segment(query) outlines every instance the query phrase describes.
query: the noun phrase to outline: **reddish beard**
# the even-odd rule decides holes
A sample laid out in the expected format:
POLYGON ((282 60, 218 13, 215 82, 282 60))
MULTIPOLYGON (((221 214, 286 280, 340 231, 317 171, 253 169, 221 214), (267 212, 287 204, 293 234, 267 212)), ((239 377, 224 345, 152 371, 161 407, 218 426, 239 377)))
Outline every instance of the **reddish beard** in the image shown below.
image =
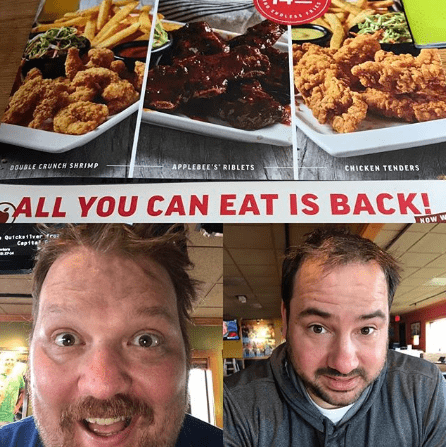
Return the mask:
MULTIPOLYGON (((136 442, 132 447, 174 447, 184 419, 186 410, 186 397, 183 404, 179 401, 177 406, 166 414, 163 420, 158 422, 155 427, 155 411, 151 406, 137 398, 119 394, 110 399, 104 400, 99 400, 90 396, 72 404, 63 410, 60 419, 58 433, 50 432, 39 417, 40 411, 36 413, 36 422, 45 447, 78 447, 75 438, 75 425, 90 417, 101 418, 115 418, 123 416, 129 420, 133 417, 139 417, 137 430, 138 434, 136 442)), ((42 415, 43 422, 46 417, 42 415)))
POLYGON ((138 415, 143 417, 144 425, 149 427, 153 422, 153 409, 147 404, 138 399, 119 394, 110 399, 104 400, 99 400, 90 396, 83 399, 71 405, 62 412, 60 419, 60 426, 63 431, 69 432, 73 430, 75 422, 86 419, 90 417, 101 418, 115 418, 123 416, 128 419, 138 415))

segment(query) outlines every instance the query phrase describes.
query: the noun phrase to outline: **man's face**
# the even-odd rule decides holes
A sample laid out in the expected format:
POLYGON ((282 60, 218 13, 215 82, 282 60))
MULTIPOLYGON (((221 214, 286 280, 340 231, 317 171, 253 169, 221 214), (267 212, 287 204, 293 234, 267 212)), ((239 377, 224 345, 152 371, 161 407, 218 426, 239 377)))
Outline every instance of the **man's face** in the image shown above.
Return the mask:
POLYGON ((284 321, 289 354, 294 368, 304 383, 312 399, 323 408, 335 408, 348 405, 356 401, 368 385, 377 378, 385 363, 387 350, 389 312, 385 275, 377 263, 371 262, 364 264, 356 263, 338 267, 325 272, 316 262, 306 260, 296 275, 288 322, 285 308, 282 303, 282 317, 284 321))
POLYGON ((0 369, 2 373, 7 375, 11 374, 13 370, 16 363, 16 357, 11 353, 4 353, 2 357, 0 357, 0 369))
POLYGON ((185 347, 180 328, 174 288, 166 271, 153 261, 137 259, 135 261, 113 255, 98 254, 86 249, 79 249, 61 257, 52 265, 44 282, 40 296, 39 312, 31 342, 30 361, 31 388, 34 413, 45 447, 114 447, 118 446, 141 447, 174 446, 185 414, 186 401, 187 372, 185 347))

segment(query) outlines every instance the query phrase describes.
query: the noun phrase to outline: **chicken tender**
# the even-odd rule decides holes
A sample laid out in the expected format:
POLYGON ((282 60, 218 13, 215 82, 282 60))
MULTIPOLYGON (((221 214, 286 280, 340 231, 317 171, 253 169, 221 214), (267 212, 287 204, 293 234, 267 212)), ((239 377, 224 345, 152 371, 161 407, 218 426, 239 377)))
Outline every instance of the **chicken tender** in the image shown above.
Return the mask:
POLYGON ((358 78, 352 74, 352 68, 357 65, 368 61, 372 61, 376 53, 382 49, 378 40, 379 36, 374 34, 362 34, 354 38, 348 39, 344 42, 344 44, 333 56, 334 60, 347 78, 349 79, 350 85, 352 85, 358 82, 358 78))
POLYGON ((302 96, 307 106, 311 109, 314 116, 321 124, 330 123, 337 132, 352 132, 365 119, 367 112, 367 104, 356 93, 351 90, 352 76, 347 76, 345 72, 345 65, 342 68, 336 59, 336 50, 323 48, 313 44, 305 44, 295 50, 298 62, 294 69, 295 84, 302 96))
POLYGON ((367 103, 363 101, 358 93, 352 91, 351 96, 351 103, 344 113, 342 113, 335 116, 333 119, 332 125, 334 130, 339 133, 346 133, 355 131, 358 127, 361 122, 366 118, 368 107, 367 103))
POLYGON ((398 56, 392 53, 387 53, 382 50, 376 53, 374 61, 369 61, 358 65, 352 68, 353 75, 358 77, 363 86, 378 89, 397 94, 412 93, 422 91, 427 88, 444 87, 446 84, 445 76, 437 50, 423 49, 417 57, 406 55, 398 56))
POLYGON ((364 91, 361 96, 368 105, 371 111, 387 117, 401 119, 408 122, 420 122, 446 118, 446 97, 439 94, 406 94, 396 95, 391 93, 369 88, 364 91))
POLYGON ((381 50, 378 40, 379 33, 359 35, 352 39, 347 39, 339 50, 331 50, 311 44, 293 45, 294 76, 295 84, 306 104, 321 124, 329 123, 336 132, 351 132, 357 129, 359 125, 367 116, 368 111, 389 118, 403 120, 407 122, 425 121, 446 118, 446 80, 438 50, 422 49, 418 57, 407 54, 399 55, 381 50))
POLYGON ((106 120, 108 113, 108 109, 106 105, 93 103, 88 101, 81 101, 71 104, 58 112, 54 118, 54 131, 65 134, 78 135, 84 134, 95 129, 106 120))
POLYGON ((446 102, 443 100, 437 100, 433 99, 428 101, 423 101, 419 100, 414 103, 413 108, 416 120, 420 122, 446 118, 446 102))
POLYGON ((404 120, 408 122, 412 122, 416 121, 413 106, 415 102, 409 95, 395 95, 389 92, 386 92, 371 88, 367 88, 361 95, 362 99, 367 103, 370 111, 384 116, 390 118, 395 118, 404 120))
POLYGON ((324 83, 326 78, 331 77, 342 77, 342 73, 338 68, 333 58, 333 53, 330 49, 323 48, 313 44, 302 44, 302 50, 306 52, 300 59, 294 71, 294 78, 295 84, 304 99, 310 96, 313 89, 324 83))
POLYGON ((41 71, 37 68, 35 67, 28 71, 28 72, 26 75, 22 85, 31 80, 36 79, 42 79, 43 77, 41 71))

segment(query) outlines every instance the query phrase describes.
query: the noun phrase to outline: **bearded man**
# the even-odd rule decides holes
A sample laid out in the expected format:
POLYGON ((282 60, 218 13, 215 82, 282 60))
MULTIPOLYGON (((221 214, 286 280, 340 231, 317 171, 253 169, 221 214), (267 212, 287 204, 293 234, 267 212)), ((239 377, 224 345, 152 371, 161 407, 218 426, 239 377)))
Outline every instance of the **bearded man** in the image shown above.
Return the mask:
POLYGON ((309 235, 303 244, 291 252, 284 261, 282 276, 282 320, 286 342, 278 347, 268 360, 256 362, 254 366, 227 378, 224 393, 224 445, 230 447, 309 447, 394 447, 398 446, 427 447, 446 446, 446 414, 445 383, 438 368, 429 362, 388 349, 389 312, 399 279, 398 266, 394 258, 369 240, 337 229, 318 229, 309 235))
POLYGON ((187 388, 190 352, 186 325, 195 295, 194 282, 186 271, 191 265, 187 252, 184 226, 136 225, 67 225, 58 231, 57 238, 50 234, 40 248, 33 273, 33 329, 30 343, 29 376, 33 413, 33 417, 0 429, 0 445, 20 447, 170 447, 222 445, 222 431, 187 414, 187 388))

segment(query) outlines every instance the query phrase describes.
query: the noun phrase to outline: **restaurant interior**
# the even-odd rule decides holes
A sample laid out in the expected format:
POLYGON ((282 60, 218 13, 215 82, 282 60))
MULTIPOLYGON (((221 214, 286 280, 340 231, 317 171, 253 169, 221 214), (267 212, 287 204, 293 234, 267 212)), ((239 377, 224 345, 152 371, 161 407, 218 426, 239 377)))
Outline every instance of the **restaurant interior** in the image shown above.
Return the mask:
MULTIPOLYGON (((191 274, 193 278, 199 281, 198 302, 192 314, 192 324, 188 325, 192 349, 192 367, 189 378, 190 413, 197 417, 219 427, 223 427, 222 404, 222 338, 221 334, 222 320, 223 267, 222 262, 222 226, 190 224, 188 249, 191 259, 195 266, 191 274)), ((28 339, 32 323, 32 301, 31 294, 32 276, 31 269, 34 244, 29 244, 26 251, 17 246, 17 240, 26 241, 35 240, 34 235, 40 234, 33 225, 0 225, 0 300, 0 370, 2 366, 2 359, 13 356, 17 365, 11 374, 25 374, 29 348, 28 339), (26 239, 16 239, 17 234, 22 235, 26 239)), ((25 388, 22 410, 17 419, 33 414, 25 388)))
MULTIPOLYGON (((268 357, 274 348, 284 341, 282 334, 282 322, 280 312, 281 296, 280 292, 282 260, 287 249, 300 243, 305 235, 322 224, 229 224, 224 226, 224 285, 223 290, 224 324, 232 330, 233 337, 226 337, 223 343, 224 374, 229 375, 262 358, 268 357), (241 336, 235 337, 237 330, 241 336)), ((439 224, 353 224, 341 225, 348 228, 354 233, 370 239, 397 258, 403 268, 401 282, 397 290, 391 310, 389 333, 389 347, 410 355, 424 358, 436 364, 446 377, 446 226, 439 224)))

